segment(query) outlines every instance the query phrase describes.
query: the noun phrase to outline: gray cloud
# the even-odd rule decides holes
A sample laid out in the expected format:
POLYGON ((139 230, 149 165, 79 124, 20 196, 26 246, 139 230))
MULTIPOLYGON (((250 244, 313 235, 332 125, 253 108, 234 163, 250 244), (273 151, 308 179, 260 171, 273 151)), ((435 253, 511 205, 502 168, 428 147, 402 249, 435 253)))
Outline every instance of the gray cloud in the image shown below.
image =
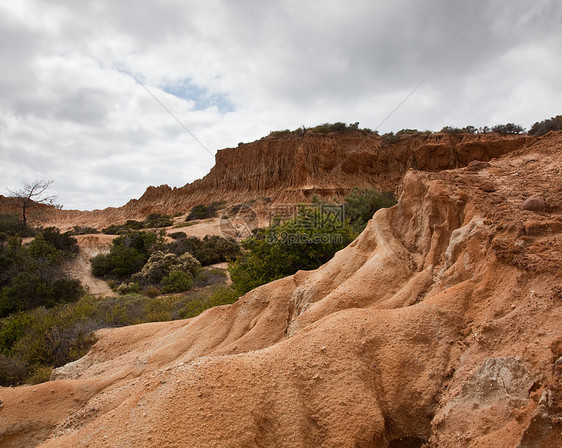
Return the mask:
POLYGON ((64 207, 87 209, 121 205, 131 198, 140 196, 147 186, 165 183, 178 187, 205 174, 215 161, 127 74, 134 74, 212 151, 261 137, 272 130, 331 121, 359 122, 373 129, 425 76, 430 78, 381 128, 382 132, 408 127, 437 130, 446 125, 482 125, 513 121, 529 127, 533 122, 560 113, 562 66, 561 38, 562 8, 557 0, 513 0, 473 1, 443 0, 382 2, 363 0, 337 1, 287 0, 278 2, 213 0, 205 2, 110 1, 28 0, 0 5, 0 93, 0 193, 33 178, 52 178, 64 207))

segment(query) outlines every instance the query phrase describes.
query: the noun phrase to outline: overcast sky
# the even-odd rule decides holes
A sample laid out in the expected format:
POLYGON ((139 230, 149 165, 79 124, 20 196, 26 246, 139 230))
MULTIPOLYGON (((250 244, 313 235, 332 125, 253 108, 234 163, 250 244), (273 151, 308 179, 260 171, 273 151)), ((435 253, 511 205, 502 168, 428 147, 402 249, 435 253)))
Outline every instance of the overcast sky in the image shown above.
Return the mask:
POLYGON ((274 130, 341 121, 373 129, 427 77, 426 81, 379 128, 380 133, 408 128, 438 130, 445 126, 479 126, 515 122, 529 128, 534 122, 562 113, 562 3, 558 0, 426 0, 270 0, 142 0, 0 0, 0 195, 33 179, 54 179, 53 189, 64 208, 91 209, 122 205, 132 198, 138 198, 149 185, 181 186, 205 175, 214 164, 215 150, 260 138, 274 130), (204 145, 205 149, 185 131, 138 82, 135 77, 204 145))

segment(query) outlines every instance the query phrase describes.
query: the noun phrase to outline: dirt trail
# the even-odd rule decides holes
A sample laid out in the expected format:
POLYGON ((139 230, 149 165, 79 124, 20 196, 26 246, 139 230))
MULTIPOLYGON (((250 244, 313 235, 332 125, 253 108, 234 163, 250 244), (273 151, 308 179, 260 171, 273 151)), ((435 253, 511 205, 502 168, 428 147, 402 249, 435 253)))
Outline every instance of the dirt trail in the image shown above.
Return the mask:
POLYGON ((107 254, 112 246, 112 242, 115 237, 114 235, 96 234, 90 235, 80 235, 76 236, 80 250, 77 256, 70 262, 66 265, 66 272, 73 278, 80 280, 83 286, 86 287, 91 294, 107 296, 112 296, 116 294, 109 288, 106 282, 93 276, 91 270, 90 258, 100 254, 107 254))

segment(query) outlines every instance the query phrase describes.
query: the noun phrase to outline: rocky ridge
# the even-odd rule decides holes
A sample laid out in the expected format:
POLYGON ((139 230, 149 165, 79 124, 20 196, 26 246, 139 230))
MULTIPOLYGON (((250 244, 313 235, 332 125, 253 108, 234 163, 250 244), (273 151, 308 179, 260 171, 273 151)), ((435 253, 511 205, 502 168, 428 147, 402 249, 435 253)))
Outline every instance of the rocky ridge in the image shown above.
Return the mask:
POLYGON ((71 210, 53 210, 42 218, 45 224, 67 228, 76 225, 88 225, 100 228, 132 219, 142 220, 151 213, 176 214, 186 213, 193 205, 225 200, 230 205, 265 198, 273 203, 308 202, 315 195, 326 198, 342 197, 356 187, 369 187, 384 191, 395 191, 404 175, 410 169, 433 171, 463 167, 475 160, 487 161, 525 146, 533 138, 524 135, 502 136, 498 134, 425 134, 400 136, 391 141, 373 134, 365 135, 358 131, 321 134, 289 135, 263 138, 259 141, 217 151, 215 165, 208 174, 201 179, 179 188, 172 188, 166 185, 148 188, 139 199, 134 199, 121 207, 87 212, 71 210))
POLYGON ((409 169, 398 189, 401 198, 395 207, 378 211, 362 234, 319 270, 304 271, 253 290, 232 305, 214 308, 191 320, 149 324, 99 331, 99 341, 85 357, 56 371, 52 382, 34 386, 0 389, 0 442, 2 446, 81 447, 115 446, 138 447, 222 446, 243 447, 423 447, 558 447, 562 445, 562 277, 562 132, 527 141, 501 158, 487 162, 465 162, 466 167, 433 172, 409 169), (541 211, 522 208, 528 198, 540 198, 545 206, 541 211))

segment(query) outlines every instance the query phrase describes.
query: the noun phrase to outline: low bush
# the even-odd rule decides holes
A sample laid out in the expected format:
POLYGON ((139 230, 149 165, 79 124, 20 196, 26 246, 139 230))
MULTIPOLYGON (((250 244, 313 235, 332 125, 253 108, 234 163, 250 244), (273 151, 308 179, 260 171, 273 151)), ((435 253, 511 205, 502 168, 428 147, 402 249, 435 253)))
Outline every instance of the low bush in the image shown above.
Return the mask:
POLYGON ((66 254, 71 256, 76 255, 79 251, 77 240, 71 236, 70 232, 61 233, 59 229, 54 227, 49 227, 41 231, 40 235, 45 241, 56 249, 66 254))
POLYGON ((146 287, 143 290, 143 295, 148 296, 146 297, 154 298, 158 296, 162 293, 160 289, 155 286, 151 285, 146 287))
POLYGON ((187 237, 168 244, 165 249, 170 252, 179 255, 186 253, 190 253, 200 262, 202 266, 206 266, 231 260, 240 254, 240 247, 234 242, 230 241, 218 236, 210 236, 206 235, 202 240, 196 237, 187 237))
POLYGON ((84 292, 79 281, 69 278, 63 269, 63 262, 77 253, 76 241, 68 235, 62 235, 57 231, 45 228, 26 248, 17 237, 12 237, 6 241, 0 243, 0 318, 15 312, 42 306, 52 307, 60 303, 65 303, 77 300, 84 292))
POLYGON ((176 240, 179 240, 187 238, 187 236, 185 232, 179 231, 177 232, 169 233, 168 236, 176 240))
POLYGON ((224 207, 226 201, 216 201, 208 205, 200 204, 193 207, 190 212, 186 218, 186 221, 205 219, 216 217, 218 214, 217 212, 224 207))
POLYGON ((421 133, 418 129, 410 129, 406 128, 396 132, 396 135, 417 135, 421 133))
POLYGON ((193 279, 197 274, 200 269, 201 264, 189 253, 185 253, 179 256, 173 253, 164 253, 160 251, 155 251, 150 257, 142 269, 141 273, 146 282, 152 284, 160 284, 165 277, 169 276, 171 272, 176 271, 184 272, 193 279))
POLYGON ((361 232, 377 210, 384 208, 390 207, 396 204, 396 200, 391 192, 380 193, 373 189, 366 189, 356 189, 351 193, 345 197, 345 213, 352 227, 357 233, 361 232))
POLYGON ((291 135, 293 132, 288 129, 284 129, 286 130, 272 131, 269 133, 269 137, 279 137, 284 136, 291 135))
POLYGON ((123 224, 114 224, 102 229, 102 232, 106 234, 119 235, 124 235, 135 231, 139 231, 143 229, 150 229, 167 227, 173 225, 173 220, 170 216, 157 213, 153 213, 142 221, 132 220, 128 220, 123 224))
POLYGON ((315 207, 309 210, 304 206, 295 217, 264 229, 258 229, 253 236, 243 242, 243 246, 246 250, 230 265, 229 269, 235 289, 240 293, 244 293, 256 287, 274 280, 293 274, 299 270, 307 270, 314 269, 331 259, 335 252, 346 246, 353 240, 355 235, 348 223, 336 223, 325 214, 320 207, 315 207), (316 213, 320 216, 310 216, 310 213, 316 213), (309 225, 311 221, 316 222, 314 226, 309 225))
POLYGON ((492 127, 492 132, 496 132, 502 134, 520 134, 525 132, 525 130, 522 126, 514 124, 515 123, 508 123, 506 124, 502 124, 496 125, 492 127))
POLYGON ((0 213, 0 233, 4 234, 8 236, 13 236, 18 235, 21 230, 21 224, 18 215, 5 213, 0 213))
POLYGON ((80 235, 99 234, 99 232, 96 228, 85 226, 86 227, 76 226, 68 233, 73 236, 80 235))
POLYGON ((538 136, 543 135, 551 131, 555 131, 562 130, 562 115, 558 115, 558 116, 543 120, 544 121, 534 123, 530 129, 529 132, 530 135, 536 135, 538 136))
POLYGON ((225 285, 227 278, 227 274, 224 269, 208 268, 202 268, 199 272, 195 278, 194 287, 199 288, 215 285, 225 285))
POLYGON ((94 276, 106 278, 126 279, 133 274, 142 270, 151 253, 163 247, 163 234, 147 231, 132 231, 118 237, 113 240, 113 245, 108 255, 102 254, 96 256, 91 259, 92 271, 94 276))
POLYGON ((381 138, 383 146, 390 145, 399 141, 400 140, 400 136, 399 135, 395 135, 394 132, 390 132, 382 135, 381 138))
POLYGON ((143 223, 144 228, 157 228, 168 227, 172 225, 173 221, 171 217, 166 215, 162 215, 158 213, 153 213, 146 218, 143 223))
POLYGON ((0 320, 0 386, 14 386, 25 382, 34 383, 48 380, 53 367, 59 367, 83 356, 95 341, 94 331, 100 328, 125 326, 147 322, 164 321, 194 317, 210 307, 233 303, 238 299, 239 293, 228 287, 213 287, 209 290, 197 291, 161 297, 149 297, 132 294, 100 300, 91 296, 85 296, 75 303, 60 305, 50 309, 42 308, 16 313, 0 320))
POLYGON ((161 282, 162 288, 162 292, 167 293, 173 293, 185 291, 191 289, 194 283, 194 277, 188 272, 180 270, 172 270, 169 274, 162 278, 161 282))

